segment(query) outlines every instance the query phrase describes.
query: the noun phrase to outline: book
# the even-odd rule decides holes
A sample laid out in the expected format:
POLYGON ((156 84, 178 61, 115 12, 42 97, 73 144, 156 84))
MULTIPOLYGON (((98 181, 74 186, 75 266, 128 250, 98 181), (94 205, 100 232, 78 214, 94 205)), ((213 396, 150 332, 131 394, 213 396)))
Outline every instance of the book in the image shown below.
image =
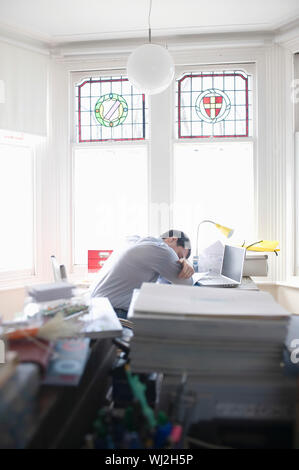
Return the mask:
POLYGON ((18 356, 17 352, 13 351, 8 351, 5 358, 5 362, 4 364, 0 364, 0 388, 4 386, 8 380, 12 377, 16 370, 18 363, 18 356))
POLYGON ((77 386, 79 383, 84 372, 89 355, 89 351, 90 339, 86 338, 76 339, 60 340, 55 343, 52 357, 50 360, 42 385, 63 386, 77 386))
POLYGON ((173 315, 182 315, 189 317, 249 318, 264 319, 287 319, 290 314, 285 309, 275 302, 272 296, 266 292, 237 289, 212 288, 206 287, 195 288, 191 286, 171 285, 163 284, 143 283, 140 290, 140 294, 136 300, 134 310, 140 314, 147 312, 154 314, 173 315))
POLYGON ((89 312, 80 316, 78 319, 79 324, 81 325, 77 335, 79 337, 86 337, 95 339, 100 338, 111 338, 119 336, 122 334, 122 326, 108 298, 104 297, 94 297, 90 299, 89 312))
POLYGON ((247 253, 246 256, 244 263, 243 272, 243 276, 267 276, 268 274, 268 255, 264 254, 252 254, 252 255, 247 253))
POLYGON ((134 336, 131 342, 131 365, 134 372, 159 372, 169 374, 179 374, 186 373, 197 376, 245 377, 250 376, 268 377, 282 375, 283 345, 287 330, 290 314, 274 301, 271 295, 260 291, 167 285, 144 283, 139 291, 134 291, 128 315, 134 326, 134 336))

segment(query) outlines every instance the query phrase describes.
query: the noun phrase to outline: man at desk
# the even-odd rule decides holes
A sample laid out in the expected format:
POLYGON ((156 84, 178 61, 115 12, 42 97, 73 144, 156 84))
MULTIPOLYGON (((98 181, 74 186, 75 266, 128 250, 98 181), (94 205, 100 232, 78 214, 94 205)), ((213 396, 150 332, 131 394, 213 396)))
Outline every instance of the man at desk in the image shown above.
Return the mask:
POLYGON ((193 266, 188 261, 191 251, 191 246, 189 238, 183 232, 175 230, 171 230, 161 235, 160 238, 148 237, 142 238, 138 237, 134 237, 128 247, 118 255, 112 255, 100 273, 100 277, 92 287, 91 292, 91 296, 103 296, 108 297, 118 316, 122 318, 126 318, 134 288, 140 288, 143 282, 155 282, 161 277, 172 283, 187 285, 192 285, 192 276, 194 272, 193 266))

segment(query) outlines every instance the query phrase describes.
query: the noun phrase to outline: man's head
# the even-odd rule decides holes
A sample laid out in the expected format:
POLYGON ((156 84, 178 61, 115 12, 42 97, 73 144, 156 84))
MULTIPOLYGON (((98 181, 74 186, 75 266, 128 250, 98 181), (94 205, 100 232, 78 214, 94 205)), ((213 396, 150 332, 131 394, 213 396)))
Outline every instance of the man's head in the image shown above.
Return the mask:
POLYGON ((179 258, 187 258, 190 256, 191 252, 191 245, 190 240, 184 232, 177 230, 173 230, 173 229, 164 233, 160 236, 166 244, 172 248, 175 251, 179 258))

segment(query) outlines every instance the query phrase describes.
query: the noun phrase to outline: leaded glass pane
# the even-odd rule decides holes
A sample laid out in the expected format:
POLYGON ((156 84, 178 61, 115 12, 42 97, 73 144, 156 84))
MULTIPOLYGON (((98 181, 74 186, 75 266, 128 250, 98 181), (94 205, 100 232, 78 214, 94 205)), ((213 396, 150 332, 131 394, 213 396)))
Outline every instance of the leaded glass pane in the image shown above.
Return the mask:
POLYGON ((76 129, 78 142, 97 142, 111 140, 143 140, 146 138, 147 114, 145 95, 136 90, 125 77, 100 77, 98 78, 86 78, 76 85, 76 129))
POLYGON ((243 71, 219 71, 215 72, 187 73, 177 80, 177 135, 179 139, 188 138, 203 138, 212 136, 217 137, 247 137, 252 135, 252 96, 251 77, 243 71))

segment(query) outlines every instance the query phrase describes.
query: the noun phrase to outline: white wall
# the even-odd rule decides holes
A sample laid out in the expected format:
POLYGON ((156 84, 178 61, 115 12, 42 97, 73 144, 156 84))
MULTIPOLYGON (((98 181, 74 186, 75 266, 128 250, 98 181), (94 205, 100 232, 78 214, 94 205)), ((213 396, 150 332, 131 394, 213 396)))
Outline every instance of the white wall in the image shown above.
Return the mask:
POLYGON ((55 251, 55 246, 52 242, 53 238, 57 239, 53 220, 56 211, 51 206, 55 192, 55 186, 52 181, 56 179, 56 173, 51 180, 53 173, 51 164, 52 160, 49 151, 49 115, 50 111, 49 100, 49 89, 51 66, 50 51, 35 50, 25 44, 6 41, 1 36, 0 43, 0 80, 4 80, 5 90, 5 102, 0 104, 0 130, 4 129, 7 136, 17 131, 16 139, 22 138, 22 133, 30 135, 30 144, 34 145, 36 166, 34 174, 36 202, 34 207, 35 215, 36 234, 34 242, 35 246, 35 259, 34 274, 30 278, 5 280, 1 275, 0 282, 0 315, 4 310, 9 312, 20 305, 20 297, 19 292, 24 292, 24 285, 50 279, 50 265, 49 258, 55 251), (9 297, 12 301, 9 307, 9 297), (17 289, 17 295, 13 289, 17 289), (47 255, 47 262, 44 261, 47 255))
POLYGON ((47 132, 48 111, 48 72, 49 56, 20 47, 0 41, 0 80, 4 81, 5 95, 5 103, 0 104, 0 129, 15 131, 44 136, 47 132))
POLYGON ((0 291, 0 319, 4 320, 8 320, 12 319, 17 312, 21 312, 23 308, 24 304, 25 294, 25 288, 18 288, 16 289, 9 289, 0 291))
POLYGON ((299 314, 299 289, 296 287, 290 287, 272 284, 260 284, 259 287, 262 290, 270 293, 278 303, 284 307, 288 311, 294 314, 299 314))

